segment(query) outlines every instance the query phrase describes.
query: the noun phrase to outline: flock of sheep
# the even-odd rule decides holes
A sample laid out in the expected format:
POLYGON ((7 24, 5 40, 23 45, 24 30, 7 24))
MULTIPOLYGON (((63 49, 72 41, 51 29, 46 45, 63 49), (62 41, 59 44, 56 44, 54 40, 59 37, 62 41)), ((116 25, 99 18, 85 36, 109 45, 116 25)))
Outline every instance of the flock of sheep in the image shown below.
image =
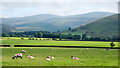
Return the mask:
MULTIPOLYGON (((22 49, 22 53, 19 53, 15 54, 12 58, 13 59, 17 58, 15 59, 19 58, 18 57, 22 59, 23 54, 21 54, 23 53, 27 53, 25 52, 27 51, 23 50, 22 49)), ((50 60, 50 59, 54 59, 54 57, 52 56, 47 56, 45 60, 51 61, 50 60)), ((29 58, 33 59, 35 57, 28 55, 27 54, 27 58, 29 58)), ((72 60, 73 59, 79 60, 79 58, 71 56, 72 60)), ((105 48, 105 50, 110 50, 110 48, 105 48)), ((31 48, 30 48, 31 50, 33 49, 31 48)), ((88 48, 85 49, 88 50, 88 48)))
MULTIPOLYGON (((22 53, 18 53, 16 54, 11 58, 13 59, 17 58, 16 59, 19 57, 22 59, 23 54, 22 53)), ((27 58, 35 58, 33 56, 27 55, 27 58)), ((26 51, 24 50, 21 51, 24 53, 26 53, 26 51)))
MULTIPOLYGON (((18 57, 22 59, 23 54, 21 54, 23 53, 27 53, 25 52, 27 51, 23 50, 22 49, 22 53, 19 53, 15 54, 12 58, 13 59, 17 58, 15 59, 19 58, 18 57)), ((54 59, 54 57, 52 56, 46 56, 48 57, 44 60, 46 60, 50 61, 50 59, 54 59)), ((33 59, 35 57, 28 55, 27 54, 27 58, 32 58, 33 59)), ((80 59, 72 56, 70 57, 73 59, 79 60, 80 59)), ((88 48, 87 49, 88 51, 88 48)))

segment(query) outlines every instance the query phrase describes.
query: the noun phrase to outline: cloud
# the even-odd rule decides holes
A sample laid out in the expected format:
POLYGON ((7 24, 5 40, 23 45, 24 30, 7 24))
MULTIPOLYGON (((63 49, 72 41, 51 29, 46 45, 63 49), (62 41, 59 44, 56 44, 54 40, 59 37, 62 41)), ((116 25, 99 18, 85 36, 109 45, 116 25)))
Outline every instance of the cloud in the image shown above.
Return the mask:
POLYGON ((34 15, 41 14, 52 14, 64 16, 69 15, 81 14, 85 13, 98 11, 99 12, 117 12, 117 2, 3 2, 2 5, 2 13, 3 17, 21 17, 34 15))
POLYGON ((1 2, 118 2, 120 0, 1 0, 1 2))

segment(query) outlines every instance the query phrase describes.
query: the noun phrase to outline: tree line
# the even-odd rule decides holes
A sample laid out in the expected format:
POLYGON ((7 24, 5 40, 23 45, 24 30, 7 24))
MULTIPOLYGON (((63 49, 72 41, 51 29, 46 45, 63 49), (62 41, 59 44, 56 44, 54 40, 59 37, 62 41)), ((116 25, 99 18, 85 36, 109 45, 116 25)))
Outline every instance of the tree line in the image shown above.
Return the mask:
POLYGON ((2 37, 22 37, 35 38, 53 38, 55 40, 57 38, 61 39, 60 40, 64 39, 69 40, 76 40, 81 41, 79 40, 84 41, 119 41, 120 39, 120 38, 116 37, 115 36, 110 38, 111 37, 90 37, 85 34, 79 35, 74 35, 70 34, 66 35, 62 34, 58 33, 60 34, 52 33, 51 33, 47 31, 29 31, 27 32, 12 32, 8 34, 2 33, 2 37))

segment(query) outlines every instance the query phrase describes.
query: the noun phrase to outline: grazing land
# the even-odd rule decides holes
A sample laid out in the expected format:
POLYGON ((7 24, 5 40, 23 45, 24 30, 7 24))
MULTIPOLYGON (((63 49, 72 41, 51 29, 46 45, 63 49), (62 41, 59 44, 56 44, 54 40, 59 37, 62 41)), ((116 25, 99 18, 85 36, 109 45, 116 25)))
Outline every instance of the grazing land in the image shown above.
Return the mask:
POLYGON ((29 48, 19 48, 12 47, 8 48, 2 48, 2 65, 5 66, 117 66, 118 64, 118 50, 114 49, 109 50, 99 49, 92 49, 92 48, 87 50, 83 48, 32 48, 32 50, 29 48), (12 56, 17 53, 21 53, 21 50, 25 50, 28 52, 24 53, 23 54, 23 59, 17 58, 19 59, 12 59, 12 56), (54 56, 55 58, 56 59, 52 59, 49 61, 45 60, 47 56, 54 56), (71 59, 71 56, 74 56, 79 58, 81 60, 75 60, 71 59), (29 59, 28 60, 27 55, 30 55, 36 58, 33 59, 29 59))
MULTIPOLYGON (((28 40, 28 38, 25 38, 24 40, 20 38, 17 37, 13 38, 15 37, 11 38, 9 36, 9 39, 5 38, 2 39, 2 45, 12 45, 10 46, 19 45, 38 45, 51 46, 51 45, 54 46, 86 46, 99 47, 111 47, 110 44, 111 42, 96 41, 59 41, 49 40, 51 39, 47 40, 46 41, 47 37, 46 39, 42 38, 41 37, 41 41, 39 37, 37 40, 28 40)), ((117 46, 118 48, 118 42, 114 42, 116 48, 117 46)))
MULTIPOLYGON (((15 47, 12 46, 16 45, 31 45, 38 46, 36 45, 49 46, 83 46, 100 47, 111 47, 110 44, 112 42, 95 41, 57 41, 53 40, 50 38, 39 38, 32 40, 28 40, 29 38, 20 39, 22 38, 20 37, 2 37, 2 45, 9 45, 13 47, 1 47, 2 49, 2 66, 118 66, 118 50, 116 49, 104 50, 106 49, 89 48, 88 50, 85 48, 65 48, 47 47, 15 47), (17 58, 19 59, 12 59, 12 57, 17 53, 21 53, 23 54, 23 59, 17 58), (49 61, 45 60, 47 56, 53 56, 56 58, 49 61), (33 59, 29 59, 28 60, 27 55, 30 55, 36 58, 33 59), (80 58, 78 59, 80 60, 74 60, 70 57, 72 56, 80 58), (23 50, 28 51, 25 53, 20 52, 23 50)), ((114 42, 116 48, 117 46, 118 48, 118 42, 114 42)))

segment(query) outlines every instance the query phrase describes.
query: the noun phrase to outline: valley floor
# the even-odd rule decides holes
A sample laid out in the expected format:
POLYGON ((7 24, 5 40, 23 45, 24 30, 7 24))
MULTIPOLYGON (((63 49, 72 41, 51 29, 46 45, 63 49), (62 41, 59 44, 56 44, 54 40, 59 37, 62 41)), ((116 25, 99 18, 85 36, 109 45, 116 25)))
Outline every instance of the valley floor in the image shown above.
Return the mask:
MULTIPOLYGON (((95 41, 61 41, 47 40, 27 40, 13 39, 6 39, 2 40, 2 45, 8 45, 12 46, 17 45, 34 45, 38 46, 36 45, 50 46, 86 46, 99 47, 111 47, 110 44, 112 42, 95 41)), ((118 47, 118 42, 114 42, 115 46, 113 47, 118 47)))
POLYGON ((32 50, 30 48, 22 47, 24 48, 20 47, 20 48, 11 47, 9 48, 2 48, 2 66, 118 66, 118 50, 114 49, 109 50, 99 49, 92 49, 92 48, 87 50, 84 48, 38 48, 40 47, 36 48, 33 47, 32 50), (21 50, 24 50, 28 52, 24 53, 23 54, 23 59, 12 59, 13 55, 17 53, 21 53, 21 50), (56 59, 52 59, 49 61, 45 60, 47 56, 54 56, 55 58, 56 59), (36 57, 33 59, 29 59, 28 60, 27 55, 30 55, 36 57), (74 60, 70 57, 73 56, 80 58, 79 59, 81 60, 74 60))

